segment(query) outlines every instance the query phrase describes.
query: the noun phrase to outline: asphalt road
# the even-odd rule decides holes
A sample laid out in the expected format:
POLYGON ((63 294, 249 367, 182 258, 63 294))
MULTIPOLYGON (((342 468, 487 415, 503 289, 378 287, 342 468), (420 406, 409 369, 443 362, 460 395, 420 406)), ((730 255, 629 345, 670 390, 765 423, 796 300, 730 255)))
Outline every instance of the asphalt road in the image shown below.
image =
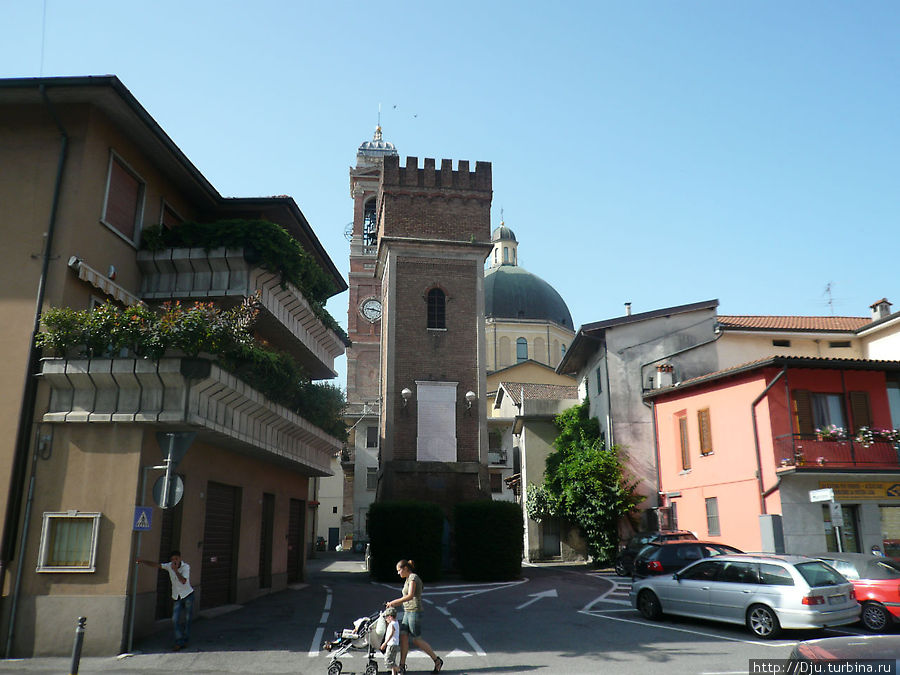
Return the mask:
MULTIPOLYGON (((661 622, 647 622, 627 603, 630 581, 579 564, 523 567, 523 579, 510 583, 476 584, 450 580, 426 586, 423 636, 445 661, 444 674, 513 673, 627 675, 665 670, 666 675, 745 675, 751 659, 784 659, 797 640, 851 632, 865 634, 865 630, 855 626, 843 631, 790 632, 781 640, 759 641, 742 627, 668 618, 661 622)), ((334 632, 352 626, 354 619, 377 612, 386 600, 399 597, 402 583, 384 584, 371 582, 358 557, 330 553, 310 562, 309 583, 261 598, 233 611, 194 621, 192 642, 184 652, 171 653, 170 627, 139 643, 135 654, 116 658, 82 658, 79 673, 157 674, 164 671, 187 673, 280 673, 325 675, 331 656, 320 647, 334 632)), ((69 674, 69 658, 0 661, 0 672, 69 674)), ((364 673, 366 654, 357 651, 341 659, 344 674, 364 673)), ((431 672, 432 662, 425 654, 415 651, 408 658, 409 672, 431 672)), ((379 660, 379 672, 385 673, 383 660, 379 660)))

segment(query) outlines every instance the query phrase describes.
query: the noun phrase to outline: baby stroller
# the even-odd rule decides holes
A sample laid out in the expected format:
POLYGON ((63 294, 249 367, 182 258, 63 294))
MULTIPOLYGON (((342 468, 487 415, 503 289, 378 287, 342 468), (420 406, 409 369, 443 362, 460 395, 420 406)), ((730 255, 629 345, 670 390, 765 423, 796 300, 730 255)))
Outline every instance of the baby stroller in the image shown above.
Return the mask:
POLYGON ((378 675, 378 665, 375 659, 375 653, 379 648, 386 632, 386 623, 379 610, 368 617, 364 617, 354 620, 352 628, 346 628, 339 632, 335 632, 335 639, 324 643, 323 649, 331 653, 327 671, 327 675, 340 675, 343 667, 340 657, 353 650, 366 651, 368 659, 364 675, 378 675))

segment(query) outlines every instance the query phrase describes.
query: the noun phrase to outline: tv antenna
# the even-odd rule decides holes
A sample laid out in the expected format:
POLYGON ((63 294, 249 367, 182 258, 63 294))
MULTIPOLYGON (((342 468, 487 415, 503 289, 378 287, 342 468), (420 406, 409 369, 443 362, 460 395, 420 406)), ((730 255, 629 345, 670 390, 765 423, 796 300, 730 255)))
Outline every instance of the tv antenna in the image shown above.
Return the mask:
POLYGON ((826 298, 826 303, 832 316, 834 315, 834 300, 832 291, 833 287, 833 282, 828 282, 826 285, 825 290, 823 294, 826 298))

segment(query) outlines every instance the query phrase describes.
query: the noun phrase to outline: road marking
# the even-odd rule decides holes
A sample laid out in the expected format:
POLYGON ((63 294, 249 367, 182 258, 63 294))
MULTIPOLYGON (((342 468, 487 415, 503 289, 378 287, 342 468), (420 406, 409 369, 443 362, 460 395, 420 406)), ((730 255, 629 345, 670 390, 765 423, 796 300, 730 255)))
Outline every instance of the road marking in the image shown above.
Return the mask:
POLYGON ((475 652, 477 656, 486 656, 486 654, 480 646, 468 632, 463 632, 462 635, 469 643, 472 647, 475 652))
POLYGON ((729 641, 755 645, 773 647, 782 647, 791 643, 794 641, 765 642, 731 637, 708 633, 701 631, 686 629, 653 622, 639 621, 609 616, 606 616, 599 612, 590 612, 582 610, 578 612, 596 617, 638 625, 654 627, 662 629, 685 633, 729 641))
POLYGON ((329 610, 331 609, 332 601, 332 596, 329 592, 326 597, 326 599, 323 610, 329 610))
POLYGON ((330 612, 325 610, 321 616, 319 623, 322 624, 326 624, 328 620, 330 612))
POLYGON ((436 610, 440 612, 446 616, 450 617, 450 612, 444 607, 439 606, 435 606, 436 610))
POLYGON ((316 631, 313 638, 308 655, 311 657, 315 657, 319 655, 319 649, 321 645, 322 638, 324 634, 324 626, 319 626, 316 631))
POLYGON ((455 618, 451 616, 449 619, 452 624, 459 630, 463 630, 463 625, 460 621, 455 618))
POLYGON ((516 610, 520 610, 534 603, 543 598, 555 598, 559 596, 555 588, 550 590, 529 595, 532 599, 515 608, 516 610))

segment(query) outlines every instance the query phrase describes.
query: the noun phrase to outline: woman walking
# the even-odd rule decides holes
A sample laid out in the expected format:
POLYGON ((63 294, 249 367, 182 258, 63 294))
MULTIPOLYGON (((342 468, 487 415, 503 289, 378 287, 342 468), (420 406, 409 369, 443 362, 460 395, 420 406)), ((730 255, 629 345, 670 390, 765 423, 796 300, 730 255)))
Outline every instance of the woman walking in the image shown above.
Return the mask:
POLYGON ((414 562, 410 560, 400 560, 396 567, 398 573, 404 581, 402 597, 385 603, 387 607, 395 607, 402 604, 404 612, 400 625, 400 673, 406 673, 406 658, 409 650, 410 642, 431 657, 434 662, 432 673, 439 673, 443 665, 443 660, 437 656, 431 647, 421 636, 422 596, 423 584, 420 577, 414 572, 414 562))

